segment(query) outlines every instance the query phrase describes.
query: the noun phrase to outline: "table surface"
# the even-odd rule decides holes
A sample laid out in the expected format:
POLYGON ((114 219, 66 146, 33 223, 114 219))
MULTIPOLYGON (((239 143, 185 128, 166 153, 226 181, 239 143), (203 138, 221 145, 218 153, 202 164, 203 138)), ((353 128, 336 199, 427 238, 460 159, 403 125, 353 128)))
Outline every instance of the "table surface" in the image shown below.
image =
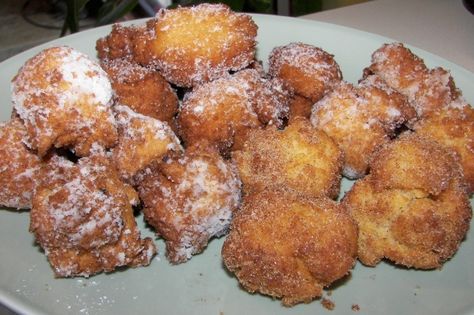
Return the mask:
POLYGON ((463 4, 463 0, 376 0, 332 10, 325 11, 303 16, 302 18, 337 24, 346 26, 389 37, 401 42, 426 50, 457 64, 473 73, 474 71, 474 15, 467 10, 463 4))
MULTIPOLYGON (((467 11, 463 4, 462 0, 377 0, 336 9, 320 12, 304 16, 301 18, 337 24, 354 28, 389 37, 416 47, 429 51, 461 66, 474 73, 474 15, 467 11)), ((0 314, 14 314, 7 310, 0 303, 0 314)))

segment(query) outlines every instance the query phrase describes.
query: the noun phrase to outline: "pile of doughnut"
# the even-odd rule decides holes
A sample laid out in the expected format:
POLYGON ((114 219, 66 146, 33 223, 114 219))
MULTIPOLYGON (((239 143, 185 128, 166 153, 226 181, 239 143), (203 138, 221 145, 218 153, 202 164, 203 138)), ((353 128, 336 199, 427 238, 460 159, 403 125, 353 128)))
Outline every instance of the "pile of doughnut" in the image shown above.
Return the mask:
POLYGON ((370 267, 385 259, 407 268, 438 269, 455 254, 468 231, 472 214, 469 198, 474 191, 474 110, 464 99, 447 69, 429 69, 423 61, 400 43, 385 44, 374 52, 357 85, 346 82, 333 55, 311 44, 293 43, 273 48, 268 59, 268 72, 256 58, 257 26, 249 15, 233 12, 221 3, 161 10, 144 25, 124 26, 114 25, 110 33, 96 42, 99 62, 66 46, 47 48, 27 61, 12 80, 12 118, 0 126, 0 206, 30 210, 30 230, 47 257, 56 277, 89 276, 124 266, 135 267, 149 265, 157 250, 152 238, 142 238, 135 219, 138 211, 166 244, 166 256, 172 264, 184 263, 205 249, 210 239, 228 234, 222 249, 223 263, 245 290, 275 297, 288 306, 322 297, 323 288, 348 274, 357 260, 370 267), (338 201, 342 176, 356 181, 352 188, 338 201))

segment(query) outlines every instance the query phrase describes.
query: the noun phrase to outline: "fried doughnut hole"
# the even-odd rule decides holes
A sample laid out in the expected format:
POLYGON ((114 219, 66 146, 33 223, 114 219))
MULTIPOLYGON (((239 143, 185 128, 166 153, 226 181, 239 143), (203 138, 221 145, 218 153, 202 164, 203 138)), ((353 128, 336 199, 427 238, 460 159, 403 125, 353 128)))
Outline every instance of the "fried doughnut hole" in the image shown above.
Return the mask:
POLYGON ((342 82, 335 89, 314 105, 311 116, 311 121, 313 126, 325 132, 341 147, 345 156, 343 175, 352 179, 360 178, 366 174, 371 156, 378 147, 391 139, 397 128, 416 117, 414 109, 407 103, 405 98, 395 91, 388 92, 375 84, 370 83, 368 78, 357 87, 349 83, 342 82))
POLYGON ((468 103, 462 105, 454 107, 449 106, 433 112, 429 115, 420 120, 415 124, 414 129, 417 134, 435 141, 448 148, 454 150, 459 158, 463 169, 464 177, 468 186, 468 194, 474 194, 474 110, 468 103))
POLYGON ((323 132, 313 128, 308 120, 301 118, 296 118, 285 130, 276 130, 276 128, 268 128, 264 130, 257 129, 251 131, 242 149, 232 153, 232 157, 236 164, 243 184, 244 191, 262 190, 269 187, 285 187, 310 196, 326 196, 335 199, 339 193, 343 156, 342 152, 332 139, 323 132))
POLYGON ((277 77, 283 80, 294 89, 295 94, 306 98, 314 103, 320 99, 342 80, 342 74, 338 65, 332 55, 317 47, 308 44, 300 43, 291 43, 287 45, 274 48, 270 54, 269 59, 269 75, 272 77, 277 77))
POLYGON ((421 117, 435 110, 445 106, 456 100, 460 97, 460 92, 456 87, 453 79, 447 70, 440 68, 428 69, 423 60, 417 56, 409 49, 400 43, 392 43, 390 44, 385 44, 373 53, 372 58, 372 63, 368 68, 364 70, 365 75, 371 74, 375 74, 379 76, 392 88, 407 96, 409 100, 415 108, 419 116, 421 117))
POLYGON ((79 156, 88 156, 94 144, 107 148, 113 147, 117 139, 117 133, 115 123, 111 109, 112 88, 107 75, 98 64, 85 55, 71 48, 62 46, 46 49, 27 61, 12 81, 12 97, 14 109, 26 126, 28 137, 26 142, 28 146, 37 151, 40 156, 44 156, 51 147, 67 147, 71 149, 79 156))
POLYGON ((170 85, 158 72, 123 59, 116 59, 102 62, 101 66, 107 72, 112 83, 112 87, 115 93, 118 104, 125 104, 138 113, 155 118, 162 121, 166 121, 170 126, 174 123, 173 119, 178 110, 178 99, 175 92, 170 85))
POLYGON ((312 108, 314 103, 310 100, 304 97, 298 95, 294 95, 289 104, 290 111, 289 118, 290 116, 290 121, 296 118, 297 117, 301 117, 305 118, 310 119, 311 115, 312 108))
POLYGON ((371 173, 364 179, 356 183, 342 200, 357 222, 359 229, 358 252, 359 260, 366 265, 374 266, 384 257, 402 266, 424 269, 438 268, 456 252, 467 232, 472 215, 468 197, 462 180, 460 167, 453 155, 434 142, 409 134, 382 147, 371 164, 371 173))
POLYGON ((53 166, 51 172, 38 186, 32 202, 30 230, 35 236, 36 240, 43 249, 54 271, 56 277, 89 276, 103 271, 109 272, 121 266, 135 267, 148 265, 156 251, 155 246, 150 238, 141 239, 135 220, 130 202, 130 187, 121 182, 116 171, 108 159, 102 156, 96 155, 80 159, 77 164, 61 159, 56 159, 51 162, 53 166))
POLYGON ((219 237, 226 233, 234 212, 238 209, 240 202, 240 192, 241 184, 234 166, 220 157, 219 153, 213 148, 201 143, 188 148, 183 156, 175 156, 157 166, 146 169, 139 176, 138 190, 144 205, 143 211, 146 221, 156 229, 157 233, 166 240, 166 255, 170 262, 174 264, 182 263, 192 258, 192 255, 197 254, 203 251, 212 237, 219 237))
POLYGON ((220 152, 224 154, 231 150, 240 148, 249 130, 267 125, 274 125, 278 127, 282 127, 288 115, 288 104, 291 94, 278 80, 269 80, 262 78, 256 70, 247 69, 199 86, 185 96, 177 118, 180 133, 186 145, 191 145, 204 139, 218 148, 220 152))
POLYGON ((143 37, 137 44, 137 50, 141 51, 136 58, 139 62, 157 67, 167 81, 182 87, 191 87, 201 83, 213 80, 223 76, 230 71, 237 71, 246 67, 254 60, 255 53, 257 26, 249 15, 233 12, 224 4, 201 4, 193 7, 179 7, 175 9, 163 9, 158 12, 154 21, 148 24, 148 35, 143 37))
POLYGON ((256 292, 282 299, 282 305, 289 306, 302 302, 308 303, 313 299, 322 295, 322 289, 348 274, 355 262, 357 247, 357 226, 344 207, 327 198, 318 199, 282 190, 266 190, 245 196, 242 208, 236 215, 231 225, 231 229, 222 249, 224 263, 228 270, 234 273, 242 286, 251 293, 256 292))
POLYGON ((167 123, 161 121, 135 112, 125 105, 117 105, 114 108, 119 129, 119 138, 118 145, 112 149, 112 157, 123 179, 133 183, 133 177, 137 172, 150 164, 154 161, 160 162, 163 157, 170 151, 181 151, 182 148, 178 139, 167 123))
POLYGON ((8 122, 0 123, 0 205, 2 206, 20 209, 27 209, 31 208, 31 202, 33 191, 40 177, 42 163, 40 158, 27 148, 23 142, 27 135, 25 128, 19 119, 15 118, 8 122))
POLYGON ((132 60, 133 58, 134 39, 141 33, 145 32, 145 27, 135 26, 123 26, 119 24, 114 24, 110 33, 105 37, 99 39, 96 43, 96 47, 98 58, 102 61, 117 59, 123 59, 132 60))

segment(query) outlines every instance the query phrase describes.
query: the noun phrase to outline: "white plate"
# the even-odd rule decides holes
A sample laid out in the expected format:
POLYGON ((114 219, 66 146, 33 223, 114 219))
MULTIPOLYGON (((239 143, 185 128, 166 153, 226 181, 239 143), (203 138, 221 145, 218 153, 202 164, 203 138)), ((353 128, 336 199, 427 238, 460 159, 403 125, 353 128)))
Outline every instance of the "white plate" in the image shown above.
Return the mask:
MULTIPOLYGON (((0 210, 0 302, 22 313, 33 314, 65 314, 70 312, 80 314, 155 314, 319 314, 328 312, 318 301, 289 308, 281 307, 280 301, 256 294, 249 294, 240 288, 236 279, 224 269, 220 256, 220 251, 223 239, 213 240, 204 252, 185 264, 172 267, 164 257, 164 243, 158 240, 159 254, 148 267, 123 270, 109 274, 101 274, 88 279, 55 279, 46 258, 34 243, 33 237, 28 231, 29 218, 27 212, 0 210)), ((387 263, 382 263, 373 269, 357 264, 350 277, 333 288, 330 298, 337 305, 330 315, 356 313, 350 309, 354 303, 360 307, 359 314, 474 314, 474 227, 455 256, 441 270, 427 271, 404 270, 387 263)), ((265 61, 272 47, 295 41, 300 41, 316 45, 335 55, 346 80, 355 82, 360 78, 363 68, 369 64, 371 53, 383 44, 392 40, 376 35, 330 24, 273 16, 253 15, 259 27, 258 56, 265 61)), ((111 27, 101 27, 63 38, 35 48, 11 58, 0 64, 0 120, 8 120, 11 110, 10 81, 20 67, 27 59, 46 47, 58 45, 68 45, 95 57, 95 40, 109 33, 111 27)), ((450 69, 458 87, 464 91, 464 95, 470 103, 474 105, 474 74, 430 53, 414 48, 414 52, 423 57, 430 67, 441 66, 450 69)), ((144 227, 140 216, 138 220, 144 235, 152 235, 151 231, 144 227)), ((348 189, 350 182, 343 183, 343 190, 348 189)))

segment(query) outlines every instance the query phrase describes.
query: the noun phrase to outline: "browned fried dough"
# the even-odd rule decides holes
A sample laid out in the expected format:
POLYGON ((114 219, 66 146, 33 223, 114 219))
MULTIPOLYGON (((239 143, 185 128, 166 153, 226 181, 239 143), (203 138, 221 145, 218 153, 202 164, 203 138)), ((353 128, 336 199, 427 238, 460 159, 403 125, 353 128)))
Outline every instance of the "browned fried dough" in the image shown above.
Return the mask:
POLYGON ((173 119, 178 110, 178 99, 175 92, 170 85, 157 71, 143 67, 135 63, 122 59, 115 59, 101 63, 103 68, 108 74, 111 81, 113 90, 114 90, 117 102, 128 106, 138 113, 158 119, 166 122, 170 125, 174 124, 173 119))
POLYGON ((414 109, 407 103, 405 98, 393 90, 389 92, 378 84, 376 78, 369 77, 357 87, 343 81, 335 89, 314 105, 311 116, 313 126, 324 131, 340 146, 344 153, 345 161, 342 175, 353 179, 362 177, 367 173, 369 161, 374 151, 381 145, 389 141, 398 127, 412 120, 416 115, 414 109))
POLYGON ((148 265, 156 251, 155 246, 150 238, 141 239, 140 234, 135 221, 130 203, 130 187, 121 182, 115 169, 105 156, 93 155, 95 156, 80 159, 78 163, 74 164, 64 159, 56 159, 51 161, 51 172, 38 186, 32 202, 30 230, 35 236, 36 240, 43 249, 57 277, 89 276, 104 271, 109 272, 121 266, 139 266, 148 265))
POLYGON ((233 12, 224 4, 201 4, 193 7, 181 7, 174 9, 163 9, 158 12, 155 20, 147 25, 148 31, 140 38, 136 40, 136 60, 142 64, 157 67, 168 81, 183 87, 189 87, 219 78, 231 71, 237 71, 246 67, 254 60, 255 52, 257 26, 249 15, 233 12))
POLYGON ((230 232, 222 249, 223 262, 229 270, 234 273, 242 286, 250 292, 257 292, 281 299, 284 305, 289 306, 303 302, 308 303, 313 299, 322 295, 322 289, 349 273, 355 261, 357 246, 357 226, 344 207, 327 198, 316 199, 286 191, 266 190, 245 196, 243 207, 236 215, 232 223, 230 232))
POLYGON ((294 89, 295 94, 305 97, 314 103, 320 99, 342 80, 342 74, 338 65, 332 55, 317 47, 308 44, 300 43, 292 43, 287 45, 274 48, 270 54, 269 59, 269 72, 270 76, 279 78, 285 81, 290 87, 294 89))
POLYGON ((205 139, 217 147, 221 153, 226 153, 231 149, 238 149, 244 141, 249 130, 267 125, 283 126, 285 119, 288 115, 288 103, 291 93, 284 89, 279 81, 261 78, 258 72, 252 69, 247 69, 236 73, 196 87, 193 91, 185 95, 178 117, 178 123, 181 136, 187 146, 205 139))
POLYGON ((417 56, 409 49, 400 43, 394 43, 390 44, 385 44, 373 53, 372 58, 372 64, 365 71, 366 74, 374 73, 380 76, 389 86, 406 95, 415 108, 419 116, 423 116, 435 110, 445 106, 458 99, 460 95, 459 91, 456 87, 454 81, 449 72, 441 68, 428 69, 422 59, 417 56))
POLYGON ((68 47, 55 47, 44 50, 28 60, 12 81, 12 96, 14 109, 26 126, 28 137, 25 141, 30 148, 37 151, 40 156, 44 156, 51 147, 70 147, 78 156, 86 156, 90 154, 94 146, 109 148, 116 144, 117 132, 112 112, 110 107, 112 98, 112 88, 107 75, 98 64, 85 55, 68 47))
POLYGON ((376 156, 371 164, 371 173, 365 178, 354 185, 343 201, 357 222, 359 229, 358 254, 360 261, 367 265, 375 266, 381 259, 386 258, 398 264, 410 267, 424 269, 438 268, 456 252, 467 232, 472 215, 472 210, 462 181, 460 167, 452 154, 440 147, 437 143, 420 138, 412 133, 384 146, 376 156))
POLYGON ((146 168, 137 178, 139 194, 144 204, 144 213, 146 221, 156 229, 157 233, 165 239, 168 259, 174 264, 186 262, 194 255, 203 251, 212 237, 219 237, 226 233, 233 215, 240 205, 240 188, 241 184, 234 166, 230 162, 223 160, 215 149, 201 143, 188 148, 183 156, 174 156, 158 166, 146 168))
POLYGON ((0 205, 20 209, 31 208, 31 202, 33 191, 40 177, 42 163, 40 158, 25 146, 24 141, 27 135, 25 128, 19 119, 15 118, 7 122, 0 124, 0 205))
POLYGON ((182 148, 178 139, 167 123, 135 112, 127 106, 119 105, 114 107, 119 130, 119 138, 118 145, 112 149, 112 158, 116 165, 120 174, 124 180, 133 182, 133 177, 139 170, 143 169, 154 161, 161 162, 161 160, 169 151, 181 151, 182 148))
POLYGON ((464 177, 468 186, 468 193, 474 193, 474 110, 468 103, 457 107, 446 107, 433 112, 416 123, 414 129, 417 134, 435 141, 448 148, 453 149, 459 158, 463 169, 464 177))
POLYGON ((117 59, 122 59, 133 60, 133 55, 134 41, 140 34, 145 32, 145 26, 123 26, 119 24, 114 24, 110 33, 105 37, 99 39, 96 43, 96 47, 98 58, 102 61, 117 59))
POLYGON ((332 139, 323 132, 313 128, 308 120, 301 118, 295 118, 285 130, 278 130, 272 127, 264 130, 253 130, 249 133, 248 138, 241 150, 232 152, 232 157, 238 167, 245 191, 262 190, 269 187, 285 187, 310 196, 327 196, 334 199, 338 196, 343 162, 343 156, 342 152, 332 139))

